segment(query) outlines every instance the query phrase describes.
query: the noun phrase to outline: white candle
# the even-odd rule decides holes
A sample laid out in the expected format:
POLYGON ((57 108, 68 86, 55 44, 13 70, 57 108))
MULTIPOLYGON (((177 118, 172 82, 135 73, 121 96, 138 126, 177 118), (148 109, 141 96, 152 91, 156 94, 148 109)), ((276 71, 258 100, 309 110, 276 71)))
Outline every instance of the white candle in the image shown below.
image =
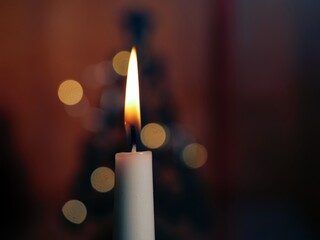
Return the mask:
POLYGON ((155 240, 154 231, 154 219, 153 196, 152 156, 152 152, 148 151, 142 152, 125 152, 116 154, 116 194, 115 198, 116 200, 115 204, 116 208, 116 240, 155 240))
MULTIPOLYGON (((117 153, 115 159, 115 229, 115 240, 155 240, 154 221, 153 190, 152 157, 151 151, 136 152, 136 146, 132 145, 132 152, 127 152, 117 153)), ((137 56, 134 47, 131 52, 128 69, 125 102, 125 125, 127 134, 132 134, 131 129, 139 130, 141 128, 138 74, 137 56)))

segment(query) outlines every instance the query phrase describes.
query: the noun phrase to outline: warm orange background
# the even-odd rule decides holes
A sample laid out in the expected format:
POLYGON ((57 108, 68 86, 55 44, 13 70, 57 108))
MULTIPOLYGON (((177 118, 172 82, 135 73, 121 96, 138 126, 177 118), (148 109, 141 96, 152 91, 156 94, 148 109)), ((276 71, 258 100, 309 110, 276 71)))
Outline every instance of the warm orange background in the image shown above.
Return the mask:
MULTIPOLYGON (((72 1, 2 1, 0 10, 1 28, 0 99, 1 109, 4 114, 9 116, 14 137, 14 141, 32 190, 40 207, 48 216, 60 214, 62 204, 68 197, 71 185, 81 166, 80 147, 86 137, 91 134, 83 126, 79 119, 68 116, 57 96, 58 85, 65 79, 79 79, 82 72, 88 65, 95 64, 113 56, 120 50, 128 50, 128 42, 121 25, 123 14, 129 9, 147 9, 153 14, 156 21, 156 29, 150 41, 155 54, 160 54, 166 58, 171 88, 176 102, 179 119, 204 145, 208 139, 206 133, 211 127, 207 112, 207 98, 206 89, 210 83, 207 81, 209 52, 209 2, 203 1, 192 2, 176 1, 163 3, 154 1, 91 1, 80 0, 72 1), (191 96, 187 102, 184 96, 191 96)), ((102 89, 84 89, 86 95, 93 106, 98 104, 102 89)), ((44 221, 56 221, 49 218, 44 221)))
MULTIPOLYGON (((319 177, 318 171, 319 97, 319 46, 319 17, 315 10, 319 8, 319 2, 313 1, 309 4, 297 1, 274 0, 266 1, 245 0, 241 1, 208 0, 190 1, 181 0, 171 1, 56 0, 37 1, 3 0, 0 6, 0 53, 0 112, 9 119, 15 148, 26 176, 34 201, 42 216, 30 232, 36 232, 32 239, 68 239, 57 222, 63 203, 68 199, 74 179, 81 167, 81 144, 91 133, 85 129, 80 119, 68 116, 57 96, 58 85, 65 79, 80 79, 83 70, 88 66, 111 58, 121 49, 131 50, 121 24, 123 14, 129 9, 145 9, 155 17, 155 28, 149 43, 153 51, 167 60, 169 90, 172 94, 178 119, 198 141, 207 147, 209 155, 207 165, 196 171, 206 184, 209 199, 215 200, 215 206, 218 210, 215 235, 223 239, 237 240, 237 228, 241 233, 243 220, 235 209, 240 201, 250 208, 252 202, 290 202, 295 209, 301 211, 306 225, 301 231, 311 232, 319 227, 319 197, 317 193, 319 177)), ((98 104, 102 90, 85 88, 85 93, 93 107, 98 104)), ((289 230, 295 230, 299 228, 290 225, 289 230)), ((243 216, 247 216, 245 209, 243 216)))

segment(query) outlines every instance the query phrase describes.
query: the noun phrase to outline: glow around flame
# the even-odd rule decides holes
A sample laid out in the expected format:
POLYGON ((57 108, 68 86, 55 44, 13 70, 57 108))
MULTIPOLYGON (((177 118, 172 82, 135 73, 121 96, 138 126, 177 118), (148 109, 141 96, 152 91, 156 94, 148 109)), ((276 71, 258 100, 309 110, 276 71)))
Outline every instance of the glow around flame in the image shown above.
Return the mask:
POLYGON ((128 67, 125 98, 125 111, 124 109, 125 115, 125 126, 127 131, 129 131, 131 125, 139 129, 141 129, 140 111, 139 88, 138 68, 137 59, 136 49, 133 47, 131 51, 128 67))

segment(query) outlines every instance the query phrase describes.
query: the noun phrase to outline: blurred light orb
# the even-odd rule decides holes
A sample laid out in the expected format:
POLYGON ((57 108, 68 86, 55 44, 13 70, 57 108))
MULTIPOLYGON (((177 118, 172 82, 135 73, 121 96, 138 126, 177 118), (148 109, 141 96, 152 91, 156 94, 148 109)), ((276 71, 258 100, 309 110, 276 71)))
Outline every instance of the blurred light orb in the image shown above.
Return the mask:
POLYGON ((74 105, 78 103, 79 103, 83 96, 83 89, 80 83, 74 80, 64 80, 60 85, 58 89, 58 96, 61 102, 66 105, 74 105))
POLYGON ((126 51, 120 51, 113 57, 112 64, 114 71, 121 76, 125 76, 127 75, 129 59, 130 55, 130 52, 126 51))
POLYGON ((91 175, 91 183, 93 188, 97 191, 103 193, 105 193, 113 189, 115 182, 115 175, 113 171, 110 168, 106 167, 100 167, 96 169, 95 169, 91 175))
POLYGON ((185 164, 189 167, 194 169, 202 167, 206 162, 208 156, 206 148, 202 145, 197 143, 194 143, 187 145, 184 149, 182 153, 182 157, 185 164))
POLYGON ((87 210, 85 206, 81 201, 77 200, 68 200, 70 201, 66 202, 62 208, 62 212, 66 219, 73 223, 77 224, 81 224, 85 219, 87 215, 87 210))
POLYGON ((159 148, 164 145, 168 137, 168 135, 165 128, 159 124, 155 123, 149 123, 142 128, 141 135, 141 140, 143 144, 147 147, 151 149, 154 149, 159 148))

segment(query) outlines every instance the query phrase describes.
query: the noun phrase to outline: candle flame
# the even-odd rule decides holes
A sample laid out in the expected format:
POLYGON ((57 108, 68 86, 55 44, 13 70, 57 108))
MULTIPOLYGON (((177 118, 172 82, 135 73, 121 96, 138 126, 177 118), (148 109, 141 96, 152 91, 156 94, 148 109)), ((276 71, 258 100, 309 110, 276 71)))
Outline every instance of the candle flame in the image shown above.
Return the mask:
POLYGON ((133 47, 131 51, 128 67, 128 68, 125 97, 125 107, 124 111, 125 119, 125 127, 128 135, 129 132, 130 134, 130 128, 133 127, 137 128, 137 131, 141 129, 140 111, 139 88, 138 67, 137 60, 137 56, 135 47, 133 47))

